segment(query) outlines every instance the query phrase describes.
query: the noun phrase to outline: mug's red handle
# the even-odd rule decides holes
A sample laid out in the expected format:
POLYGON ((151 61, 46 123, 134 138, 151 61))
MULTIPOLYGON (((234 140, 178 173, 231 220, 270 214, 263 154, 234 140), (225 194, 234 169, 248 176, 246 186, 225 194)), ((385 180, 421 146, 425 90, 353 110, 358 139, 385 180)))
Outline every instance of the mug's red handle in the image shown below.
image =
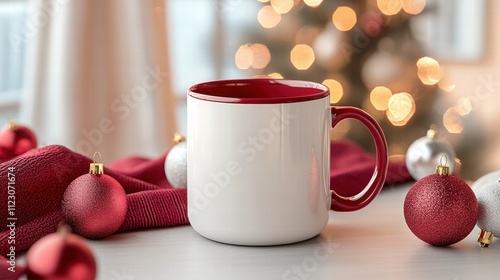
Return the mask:
POLYGON ((332 210, 339 211, 353 211, 358 210, 368 205, 380 192, 385 182, 388 166, 388 155, 386 139, 380 126, 372 117, 362 110, 354 107, 335 107, 331 106, 332 122, 332 128, 341 121, 348 118, 356 119, 366 126, 373 138, 376 148, 376 165, 372 176, 366 187, 361 192, 356 195, 347 197, 339 195, 332 189, 332 210))

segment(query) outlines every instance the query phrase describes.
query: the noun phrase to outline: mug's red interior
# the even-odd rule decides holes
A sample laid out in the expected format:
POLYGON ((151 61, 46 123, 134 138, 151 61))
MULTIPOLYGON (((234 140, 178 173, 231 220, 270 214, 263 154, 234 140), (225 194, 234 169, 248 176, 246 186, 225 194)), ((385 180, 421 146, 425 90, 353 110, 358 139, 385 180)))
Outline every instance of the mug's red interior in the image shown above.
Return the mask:
POLYGON ((329 95, 329 91, 326 86, 312 82, 295 80, 271 79, 242 79, 238 80, 222 80, 202 83, 192 86, 189 90, 188 94, 195 98, 208 101, 228 103, 265 104, 299 102, 319 99, 329 95))

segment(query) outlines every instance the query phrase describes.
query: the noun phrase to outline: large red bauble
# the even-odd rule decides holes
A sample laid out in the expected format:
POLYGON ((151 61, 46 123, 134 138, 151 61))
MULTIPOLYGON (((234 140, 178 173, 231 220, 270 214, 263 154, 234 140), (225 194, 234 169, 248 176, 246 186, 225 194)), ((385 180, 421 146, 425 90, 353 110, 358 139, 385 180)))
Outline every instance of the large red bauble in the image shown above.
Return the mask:
POLYGON ((35 134, 28 128, 22 125, 12 122, 5 126, 0 132, 0 161, 9 160, 18 156, 28 151, 37 147, 37 140, 35 134))
POLYGON ((464 239, 473 229, 477 221, 478 215, 478 205, 476 197, 470 187, 461 179, 453 175, 443 175, 431 174, 417 181, 410 189, 404 201, 404 216, 407 224, 411 231, 421 240, 435 246, 448 246, 464 239))
POLYGON ((28 275, 28 279, 33 279, 56 280, 63 279, 86 280, 93 280, 96 276, 96 265, 94 257, 91 251, 82 238, 70 233, 64 233, 57 232, 48 235, 42 238, 32 245, 27 254, 28 275))
POLYGON ((120 183, 113 178, 105 174, 85 174, 72 181, 64 193, 62 203, 62 213, 65 220, 74 232, 88 238, 95 239, 103 238, 115 232, 122 224, 125 218, 127 210, 127 206, 126 195, 120 183))

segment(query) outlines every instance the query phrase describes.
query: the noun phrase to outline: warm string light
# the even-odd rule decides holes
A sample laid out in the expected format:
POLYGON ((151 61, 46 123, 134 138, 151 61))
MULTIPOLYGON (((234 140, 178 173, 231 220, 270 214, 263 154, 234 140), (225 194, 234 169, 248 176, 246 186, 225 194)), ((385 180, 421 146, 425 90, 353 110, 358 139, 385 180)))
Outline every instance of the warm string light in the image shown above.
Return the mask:
POLYGON ((253 56, 253 60, 250 66, 256 69, 262 69, 266 67, 270 61, 271 59, 271 55, 269 50, 265 45, 258 43, 250 45, 250 49, 252 50, 253 56))
POLYGON ((464 130, 462 118, 467 115, 471 113, 472 109, 472 104, 470 99, 466 97, 460 97, 455 106, 448 108, 446 112, 443 115, 443 124, 446 129, 449 133, 456 134, 460 133, 464 130))
POLYGON ((421 13, 424 9, 426 5, 426 0, 403 0, 403 4, 402 9, 407 13, 413 15, 417 15, 421 13))
POLYGON ((267 76, 271 78, 278 79, 282 79, 285 77, 281 76, 283 75, 277 72, 274 72, 267 75, 267 76))
POLYGON ((272 7, 277 13, 281 14, 285 14, 289 12, 293 7, 294 5, 294 1, 292 0, 271 0, 270 3, 272 7))
POLYGON ((235 62, 236 66, 240 69, 247 69, 251 67, 257 69, 261 69, 266 67, 270 61, 271 55, 269 49, 265 45, 258 43, 253 44, 246 44, 239 47, 235 55, 235 62))
POLYGON ((462 119, 456 107, 452 107, 447 109, 443 116, 443 124, 446 129, 449 133, 456 134, 461 133, 463 130, 463 126, 462 119))
POLYGON ((373 89, 370 93, 370 101, 375 108, 380 111, 384 111, 388 109, 389 99, 391 98, 392 94, 391 90, 389 88, 381 86, 378 86, 373 89))
POLYGON ((377 0, 377 6, 381 12, 385 15, 389 16, 397 14, 403 7, 403 1, 401 0, 377 0))
POLYGON ((443 78, 437 84, 440 89, 446 92, 450 92, 454 90, 456 86, 456 85, 452 83, 449 79, 443 78))
POLYGON ((338 30, 343 31, 348 31, 352 29, 355 25, 357 21, 357 17, 355 12, 352 8, 345 6, 341 6, 336 9, 332 15, 332 21, 334 25, 338 30))
POLYGON ((235 55, 235 62, 236 66, 240 69, 246 69, 250 68, 251 65, 253 60, 253 53, 249 45, 247 44, 246 44, 239 47, 235 55))
MULTIPOLYGON (((372 109, 383 117, 384 111, 388 120, 395 126, 405 126, 416 111, 416 103, 411 94, 403 92, 393 94, 389 87, 377 86, 371 92, 365 103, 372 105, 372 109)), ((297 70, 308 70, 315 61, 315 51, 311 46, 316 43, 320 31, 310 26, 305 26, 296 33, 295 40, 296 44, 290 52, 290 61, 297 70)), ((235 55, 235 64, 240 69, 263 69, 269 64, 271 57, 269 50, 264 44, 247 44, 240 46, 235 55)), ((417 73, 421 82, 426 85, 436 85, 445 92, 454 91, 455 85, 443 78, 444 70, 435 59, 428 57, 422 57, 417 62, 417 73)), ((281 21, 282 15, 290 12, 295 5, 299 5, 299 0, 257 0, 266 4, 258 11, 258 21, 262 27, 268 29, 276 27, 281 21)), ((402 11, 410 15, 420 14, 425 8, 427 0, 376 0, 376 5, 382 14, 388 16, 396 15, 402 11)), ((472 111, 471 101, 467 98, 461 98, 454 107, 449 108, 443 116, 443 122, 450 133, 460 133, 463 129, 461 118, 472 111)), ((358 19, 355 11, 347 6, 338 6, 332 14, 332 22, 334 27, 341 32, 349 31, 356 26, 358 19)), ((330 89, 330 103, 338 103, 343 96, 345 90, 341 82, 333 78, 325 79, 322 83, 330 89)), ((315 8, 322 4, 324 0, 301 0, 307 7, 315 8)), ((263 76, 281 79, 284 77, 279 73, 275 72, 263 76)))
POLYGON ((374 108, 380 111, 385 111, 387 117, 390 122, 395 126, 402 126, 406 125, 411 118, 415 112, 416 108, 416 104, 414 98, 408 93, 404 92, 393 94, 389 88, 382 86, 378 86, 373 89, 370 93, 370 101, 374 108))
POLYGON ((303 44, 298 44, 294 46, 294 47, 291 51, 290 55, 290 59, 295 68, 299 70, 307 70, 311 66, 315 59, 314 51, 313 50, 309 45, 303 44))
POLYGON ((261 25, 264 28, 268 29, 273 28, 278 25, 281 20, 281 14, 275 11, 273 7, 269 5, 264 5, 259 11, 257 17, 258 21, 261 25))
POLYGON ((308 6, 314 8, 319 6, 323 1, 324 0, 303 0, 304 3, 308 6))
POLYGON ((328 87, 330 92, 330 103, 331 103, 335 104, 339 102, 342 97, 344 92, 343 89, 342 84, 338 81, 334 79, 326 79, 321 83, 324 85, 328 87))
POLYGON ((434 85, 438 83, 441 79, 443 75, 443 72, 438 62, 434 59, 430 57, 422 57, 416 62, 417 68, 417 73, 419 78, 423 84, 428 85, 434 85))
POLYGON ((413 115, 416 109, 415 106, 415 102, 412 96, 405 92, 395 94, 390 97, 388 105, 388 109, 386 110, 386 114, 390 122, 395 126, 404 126, 410 119, 413 115))
POLYGON ((472 104, 470 99, 466 97, 461 97, 458 101, 456 106, 455 107, 458 114, 463 117, 471 113, 472 109, 472 104))

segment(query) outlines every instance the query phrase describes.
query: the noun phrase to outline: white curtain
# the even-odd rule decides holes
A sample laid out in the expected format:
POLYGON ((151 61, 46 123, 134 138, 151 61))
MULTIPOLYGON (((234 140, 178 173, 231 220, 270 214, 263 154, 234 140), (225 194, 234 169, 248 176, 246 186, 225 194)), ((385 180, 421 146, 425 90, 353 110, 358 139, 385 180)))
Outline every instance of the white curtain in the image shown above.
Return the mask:
POLYGON ((27 16, 27 34, 24 40, 27 50, 25 81, 26 89, 22 97, 20 120, 34 128, 41 145, 60 144, 90 157, 96 150, 102 154, 104 163, 129 155, 157 156, 171 145, 171 138, 175 130, 175 98, 171 88, 167 38, 166 3, 162 0, 31 0, 27 16))

